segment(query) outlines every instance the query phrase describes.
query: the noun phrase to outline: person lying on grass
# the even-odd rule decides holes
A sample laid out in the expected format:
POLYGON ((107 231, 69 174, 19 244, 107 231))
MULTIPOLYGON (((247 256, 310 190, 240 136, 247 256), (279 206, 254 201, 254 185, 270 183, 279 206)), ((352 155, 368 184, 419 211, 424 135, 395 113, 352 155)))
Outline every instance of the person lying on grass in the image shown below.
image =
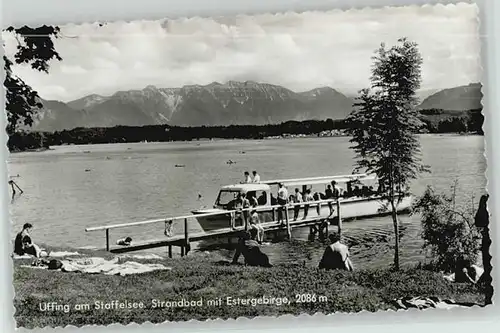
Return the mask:
POLYGON ((272 265, 270 264, 268 256, 260 250, 258 242, 255 240, 257 236, 257 229, 250 229, 250 232, 245 231, 239 239, 234 257, 233 256, 232 264, 236 264, 241 254, 243 255, 246 265, 253 266, 272 267, 272 265))
POLYGON ((353 267, 352 263, 349 257, 348 247, 340 242, 340 238, 338 234, 333 233, 328 236, 332 244, 328 246, 325 250, 322 258, 319 264, 319 269, 339 269, 343 270, 352 271, 353 267))
POLYGON ((21 256, 27 254, 34 256, 38 258, 41 256, 42 251, 39 246, 33 243, 30 235, 31 229, 34 227, 29 223, 25 223, 22 230, 16 236, 14 243, 14 253, 21 256))

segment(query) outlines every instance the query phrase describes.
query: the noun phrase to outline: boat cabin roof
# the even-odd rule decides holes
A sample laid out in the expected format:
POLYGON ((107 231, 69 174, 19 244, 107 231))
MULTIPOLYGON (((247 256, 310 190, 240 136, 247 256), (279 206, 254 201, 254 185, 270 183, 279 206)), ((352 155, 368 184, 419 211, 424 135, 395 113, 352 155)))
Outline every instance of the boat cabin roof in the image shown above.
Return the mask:
POLYGON ((246 184, 241 184, 227 185, 222 187, 221 190, 242 192, 244 193, 254 191, 270 191, 270 186, 266 184, 260 183, 244 183, 246 184))
POLYGON ((330 176, 318 177, 302 178, 292 179, 272 180, 262 182, 271 185, 275 185, 281 183, 288 187, 292 186, 311 185, 324 184, 328 184, 335 180, 338 183, 345 183, 358 180, 361 181, 375 180, 376 176, 372 174, 351 174, 353 175, 330 176))

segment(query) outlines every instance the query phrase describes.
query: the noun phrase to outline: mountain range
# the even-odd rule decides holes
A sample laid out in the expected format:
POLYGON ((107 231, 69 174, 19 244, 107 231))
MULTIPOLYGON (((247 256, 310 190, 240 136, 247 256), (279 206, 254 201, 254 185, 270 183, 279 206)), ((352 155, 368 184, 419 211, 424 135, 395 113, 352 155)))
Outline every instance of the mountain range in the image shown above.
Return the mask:
MULTIPOLYGON (((110 127, 119 125, 134 126, 165 124, 182 126, 251 125, 258 125, 278 123, 290 120, 330 119, 344 119, 351 111, 354 100, 329 87, 322 87, 304 92, 295 92, 281 86, 250 81, 242 82, 230 81, 224 84, 216 82, 206 85, 190 85, 179 88, 158 88, 150 85, 141 90, 120 91, 110 96, 90 95, 67 103, 50 100, 42 100, 43 108, 38 112, 31 130, 40 131, 57 131, 79 127, 110 127)), ((420 106, 421 110, 434 108, 460 111, 469 109, 480 108, 480 102, 482 97, 480 84, 473 84, 439 91, 425 98, 420 106)))

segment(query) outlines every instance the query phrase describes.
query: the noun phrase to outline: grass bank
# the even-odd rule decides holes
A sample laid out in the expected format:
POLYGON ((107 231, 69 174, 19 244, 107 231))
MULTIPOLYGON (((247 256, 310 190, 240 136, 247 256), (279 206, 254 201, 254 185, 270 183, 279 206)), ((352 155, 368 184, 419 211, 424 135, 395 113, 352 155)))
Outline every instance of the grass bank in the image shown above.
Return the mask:
POLYGON ((14 285, 16 293, 14 304, 16 308, 15 318, 19 327, 31 328, 49 326, 65 326, 69 324, 80 326, 92 324, 105 325, 116 323, 127 324, 131 322, 142 323, 149 320, 154 323, 195 319, 228 318, 282 315, 286 314, 348 312, 387 310, 393 308, 392 300, 407 296, 440 297, 457 301, 482 303, 483 296, 476 286, 449 283, 438 273, 415 268, 406 268, 396 273, 387 269, 362 269, 354 272, 324 271, 300 265, 279 265, 272 268, 252 268, 239 265, 230 265, 227 260, 215 253, 193 253, 187 257, 181 258, 148 260, 126 259, 141 262, 161 263, 173 269, 169 271, 159 271, 123 277, 62 272, 20 267, 20 261, 14 261, 14 285), (227 305, 226 297, 247 299, 264 297, 287 297, 292 303, 279 305, 227 305), (153 306, 161 301, 179 301, 183 299, 193 301, 202 300, 203 306, 169 308, 153 306), (111 303, 115 301, 135 303, 143 308, 105 309, 96 307, 95 302, 111 303), (42 311, 39 305, 52 302, 70 307, 68 311, 42 311), (315 300, 303 296, 304 303, 295 303, 296 295, 315 294, 315 300), (222 304, 209 306, 207 301, 222 298, 222 304), (88 309, 75 309, 76 304, 90 304, 88 309))

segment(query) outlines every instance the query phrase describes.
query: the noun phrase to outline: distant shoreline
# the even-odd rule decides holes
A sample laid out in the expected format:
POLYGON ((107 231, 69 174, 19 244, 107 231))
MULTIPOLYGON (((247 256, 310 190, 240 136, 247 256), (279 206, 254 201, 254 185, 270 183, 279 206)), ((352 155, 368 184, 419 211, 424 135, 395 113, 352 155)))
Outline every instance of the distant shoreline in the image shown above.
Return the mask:
MULTIPOLYGON (((289 121, 278 124, 256 125, 202 126, 191 127, 171 126, 166 124, 160 125, 130 126, 101 127, 87 128, 80 127, 68 130, 49 132, 17 132, 9 137, 8 145, 10 152, 34 150, 69 144, 80 145, 84 144, 154 142, 190 141, 224 139, 234 139, 253 140, 319 137, 333 137, 346 136, 345 131, 348 125, 345 119, 329 119, 323 120, 289 121)), ((420 133, 438 134, 453 133, 457 135, 483 134, 482 128, 483 118, 480 110, 470 110, 457 117, 442 110, 423 110, 422 114, 424 125, 420 133)))
MULTIPOLYGON (((53 147, 76 146, 105 145, 124 144, 142 144, 165 143, 169 143, 206 142, 236 141, 264 141, 283 140, 302 139, 319 138, 323 139, 332 138, 349 137, 345 135, 319 136, 315 135, 305 135, 303 136, 295 136, 273 137, 267 137, 254 139, 252 138, 248 139, 242 138, 214 138, 210 139, 204 138, 189 140, 162 141, 134 142, 121 142, 99 143, 89 143, 67 144, 55 145, 43 148, 38 148, 32 149, 11 151, 10 154, 27 153, 27 152, 34 153, 39 153, 56 149, 53 147)), ((445 137, 478 136, 485 136, 481 134, 470 132, 472 133, 419 133, 418 136, 441 136, 445 137)))

